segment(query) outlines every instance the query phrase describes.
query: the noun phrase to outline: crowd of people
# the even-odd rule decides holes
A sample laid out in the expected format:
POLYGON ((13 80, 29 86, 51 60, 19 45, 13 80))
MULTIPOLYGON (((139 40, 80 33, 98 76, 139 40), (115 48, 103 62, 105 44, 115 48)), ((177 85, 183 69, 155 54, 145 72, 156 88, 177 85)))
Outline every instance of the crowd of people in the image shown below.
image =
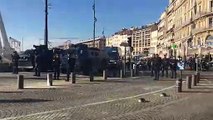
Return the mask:
POLYGON ((151 72, 151 76, 154 76, 154 80, 159 80, 159 76, 161 75, 162 77, 167 76, 165 77, 169 77, 169 72, 171 78, 176 78, 177 76, 178 64, 179 62, 183 62, 184 64, 184 68, 190 70, 196 70, 197 65, 196 60, 196 58, 198 58, 198 64, 199 70, 207 70, 208 66, 207 65, 209 61, 212 61, 212 58, 210 54, 204 56, 204 54, 201 58, 196 57, 198 56, 190 57, 184 61, 182 57, 180 57, 180 56, 176 58, 177 57, 168 57, 165 54, 163 58, 159 57, 159 55, 157 54, 155 54, 150 58, 141 59, 138 63, 137 61, 137 69, 143 71, 149 71, 151 72))
MULTIPOLYGON (((30 56, 31 60, 34 70, 35 74, 33 75, 38 77, 42 74, 40 74, 42 70, 41 71, 42 67, 42 62, 46 59, 42 57, 44 57, 41 53, 37 52, 36 51, 31 57, 30 56)), ((61 71, 60 72, 61 62, 61 54, 58 52, 54 50, 53 49, 52 64, 52 69, 54 74, 53 77, 55 80, 59 80, 60 75, 61 71)), ((67 58, 66 63, 67 61, 66 65, 67 64, 66 66, 67 70, 66 69, 67 73, 67 79, 69 80, 70 73, 74 71, 75 61, 76 61, 74 55, 73 55, 69 53, 67 53, 66 58, 67 58)), ((18 66, 20 57, 18 53, 15 50, 11 56, 12 58, 12 73, 14 74, 18 74, 19 70, 18 71, 18 66)))
MULTIPOLYGON (((166 77, 177 78, 178 63, 180 63, 180 61, 184 62, 184 69, 188 68, 190 70, 196 70, 196 67, 202 68, 201 70, 207 69, 207 61, 212 61, 212 58, 210 54, 199 58, 200 60, 196 66, 196 57, 198 58, 197 56, 193 57, 189 57, 188 59, 184 59, 184 60, 180 57, 168 57, 166 54, 162 59, 158 54, 154 54, 151 58, 141 59, 139 62, 135 63, 136 69, 139 71, 150 71, 152 77, 153 75, 154 79, 155 80, 159 80, 160 76, 162 77, 166 77)), ((61 54, 54 50, 53 49, 52 66, 54 74, 54 79, 59 79, 61 71, 60 70, 62 60, 61 58, 61 54)), ((40 76, 41 70, 41 63, 42 63, 44 59, 40 53, 36 52, 35 53, 31 58, 31 59, 35 73, 34 76, 40 76)), ((76 59, 74 55, 70 53, 66 53, 66 64, 67 80, 69 80, 70 73, 74 71, 75 63, 76 63, 76 59)), ((16 51, 12 54, 12 58, 13 72, 14 74, 18 74, 18 62, 20 57, 19 56, 17 52, 16 51)))
POLYGON ((154 54, 151 58, 143 59, 137 63, 137 68, 138 70, 149 71, 151 72, 151 76, 154 76, 154 80, 159 80, 160 74, 162 77, 166 76, 164 77, 169 77, 169 70, 171 70, 171 78, 176 78, 177 76, 177 64, 178 60, 174 57, 172 57, 168 58, 165 54, 163 58, 159 57, 159 55, 158 54, 154 54))

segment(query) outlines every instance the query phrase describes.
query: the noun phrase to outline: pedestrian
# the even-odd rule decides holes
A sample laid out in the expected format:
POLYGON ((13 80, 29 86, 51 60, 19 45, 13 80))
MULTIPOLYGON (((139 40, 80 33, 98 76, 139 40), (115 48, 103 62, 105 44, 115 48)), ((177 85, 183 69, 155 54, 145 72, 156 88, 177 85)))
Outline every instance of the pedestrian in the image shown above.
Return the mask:
POLYGON ((167 55, 164 55, 164 58, 162 60, 162 77, 164 77, 164 72, 166 72, 166 77, 168 77, 169 61, 169 58, 168 60, 167 55))
POLYGON ((13 74, 18 74, 18 61, 20 58, 17 52, 15 50, 11 56, 12 58, 13 74))
POLYGON ((175 57, 174 57, 170 59, 170 64, 171 74, 171 78, 175 78, 176 80, 177 74, 177 61, 175 57))
POLYGON ((154 59, 153 62, 154 76, 155 77, 154 80, 159 80, 159 76, 161 67, 162 65, 162 61, 158 54, 156 54, 154 59))
POLYGON ((60 65, 61 63, 60 56, 57 52, 56 54, 56 51, 54 51, 53 60, 53 64, 54 78, 55 80, 59 80, 60 74, 60 65))
POLYGON ((35 55, 34 59, 35 57, 34 63, 35 61, 35 69, 34 67, 35 71, 34 77, 35 76, 40 76, 41 68, 41 57, 40 53, 36 52, 35 55))
POLYGON ((69 81, 70 75, 70 74, 74 72, 76 59, 74 54, 68 53, 67 56, 67 81, 69 81))
POLYGON ((156 57, 156 55, 154 53, 151 59, 150 58, 151 68, 151 77, 155 76, 154 75, 154 61, 156 57))

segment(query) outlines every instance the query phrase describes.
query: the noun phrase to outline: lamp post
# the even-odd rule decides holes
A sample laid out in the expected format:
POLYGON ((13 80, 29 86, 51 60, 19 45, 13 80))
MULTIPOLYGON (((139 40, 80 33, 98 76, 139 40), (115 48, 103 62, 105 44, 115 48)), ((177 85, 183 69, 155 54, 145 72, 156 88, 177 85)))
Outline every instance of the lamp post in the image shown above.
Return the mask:
POLYGON ((93 47, 95 47, 95 43, 96 31, 96 24, 97 20, 96 15, 96 6, 95 2, 96 4, 95 0, 94 0, 93 7, 93 15, 94 19, 93 24, 93 47))
POLYGON ((44 40, 44 44, 47 49, 48 47, 48 0, 45 0, 45 29, 44 40))

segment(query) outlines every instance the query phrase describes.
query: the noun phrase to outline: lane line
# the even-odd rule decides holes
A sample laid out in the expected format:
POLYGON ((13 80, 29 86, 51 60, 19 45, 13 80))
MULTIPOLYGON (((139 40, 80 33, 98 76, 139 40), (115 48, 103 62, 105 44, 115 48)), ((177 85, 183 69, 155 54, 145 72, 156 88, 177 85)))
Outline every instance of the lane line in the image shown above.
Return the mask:
POLYGON ((168 87, 158 90, 146 93, 140 94, 133 96, 132 96, 121 98, 114 99, 105 101, 98 102, 85 104, 84 105, 80 105, 67 108, 64 108, 56 110, 42 112, 31 114, 25 115, 14 117, 10 117, 2 119, 0 119, 1 120, 9 120, 16 119, 20 118, 33 116, 38 115, 48 114, 50 113, 59 112, 72 109, 85 107, 97 105, 109 103, 117 101, 125 100, 135 98, 142 96, 153 94, 157 93, 170 89, 175 88, 176 85, 175 85, 168 87))

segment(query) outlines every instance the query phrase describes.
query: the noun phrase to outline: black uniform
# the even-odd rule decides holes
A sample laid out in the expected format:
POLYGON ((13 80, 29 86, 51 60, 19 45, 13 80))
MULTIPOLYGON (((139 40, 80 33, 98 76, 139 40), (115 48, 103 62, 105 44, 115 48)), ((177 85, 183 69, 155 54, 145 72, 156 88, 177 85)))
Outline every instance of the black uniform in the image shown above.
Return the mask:
POLYGON ((35 57, 35 61, 34 59, 35 63, 35 75, 33 76, 40 76, 40 73, 41 69, 40 71, 41 67, 41 55, 40 54, 36 54, 35 57))
POLYGON ((171 78, 176 78, 177 76, 177 71, 176 73, 177 69, 177 60, 175 59, 170 59, 170 64, 171 74, 171 78))
POLYGON ((67 81, 69 81, 71 71, 72 72, 74 72, 76 59, 69 54, 68 55, 67 60, 68 58, 67 63, 67 81))
POLYGON ((53 67, 54 75, 54 79, 55 79, 59 80, 60 72, 60 66, 61 62, 59 54, 54 54, 53 59, 53 67))
POLYGON ((17 52, 13 52, 15 53, 11 55, 13 56, 11 56, 12 58, 13 72, 13 74, 18 74, 18 61, 20 57, 19 56, 17 52))
POLYGON ((0 54, 0 61, 2 64, 2 56, 0 54))
POLYGON ((169 65, 169 59, 165 57, 162 59, 162 77, 164 77, 164 72, 166 72, 166 77, 168 77, 168 73, 169 65))
POLYGON ((161 58, 158 56, 157 55, 155 59, 154 57, 154 62, 153 63, 154 67, 153 65, 154 70, 154 74, 155 78, 154 80, 159 80, 159 76, 162 62, 161 63, 161 58))
POLYGON ((151 67, 151 76, 154 76, 154 66, 155 56, 150 59, 151 67))

